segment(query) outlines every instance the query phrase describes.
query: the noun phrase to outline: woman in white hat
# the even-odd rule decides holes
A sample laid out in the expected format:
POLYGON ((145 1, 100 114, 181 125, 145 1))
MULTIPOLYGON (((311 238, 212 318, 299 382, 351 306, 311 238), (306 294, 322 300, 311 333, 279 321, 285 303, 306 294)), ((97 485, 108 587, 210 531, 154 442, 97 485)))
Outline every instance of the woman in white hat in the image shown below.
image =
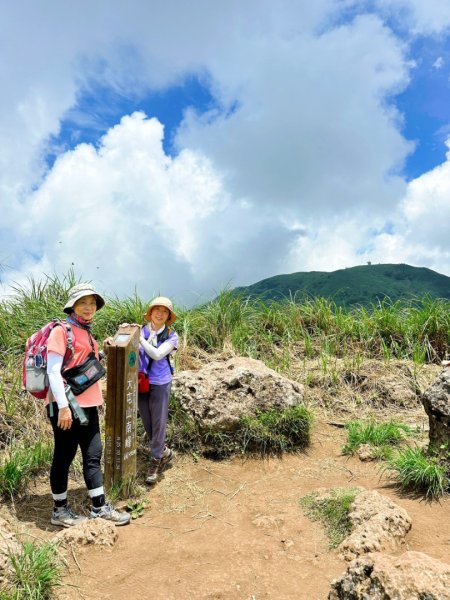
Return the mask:
POLYGON ((177 349, 178 339, 177 333, 168 328, 176 321, 176 315, 173 310, 172 302, 167 297, 157 297, 150 304, 144 318, 149 323, 141 328, 139 355, 139 384, 138 407, 149 442, 151 457, 146 483, 152 484, 156 482, 165 465, 172 459, 173 453, 165 444, 167 421, 173 370, 170 358, 172 352, 177 349))
POLYGON ((116 510, 106 502, 100 461, 102 453, 98 409, 103 403, 103 399, 99 378, 105 373, 99 362, 99 352, 98 345, 91 333, 92 322, 96 311, 102 308, 106 302, 90 283, 81 283, 71 288, 64 312, 68 314, 66 326, 55 326, 47 339, 47 370, 50 387, 47 409, 54 433, 54 452, 50 475, 50 482, 54 505, 51 520, 52 524, 64 527, 69 527, 78 523, 85 518, 74 513, 68 503, 67 493, 69 469, 79 446, 82 453, 84 478, 92 504, 90 518, 103 518, 112 521, 117 525, 126 525, 130 520, 130 514, 116 510), (70 381, 69 371, 81 365, 89 366, 88 372, 89 376, 84 378, 83 391, 77 390, 76 400, 83 411, 83 416, 88 418, 84 425, 68 403, 71 398, 72 406, 75 398, 66 384, 70 381))

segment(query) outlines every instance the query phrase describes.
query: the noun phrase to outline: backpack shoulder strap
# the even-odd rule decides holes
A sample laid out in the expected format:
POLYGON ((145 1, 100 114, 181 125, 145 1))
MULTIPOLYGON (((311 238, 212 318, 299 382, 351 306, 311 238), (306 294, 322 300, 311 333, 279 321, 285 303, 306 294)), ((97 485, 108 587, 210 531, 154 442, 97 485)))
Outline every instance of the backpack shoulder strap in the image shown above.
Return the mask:
POLYGON ((60 326, 65 328, 67 336, 67 345, 62 367, 68 364, 72 358, 74 354, 74 340, 73 331, 71 326, 66 320, 54 319, 55 327, 60 326))
POLYGON ((168 338, 171 332, 171 330, 166 326, 165 326, 163 331, 161 332, 157 335, 157 339, 158 343, 162 343, 166 341, 168 338))
MULTIPOLYGON (((166 325, 164 329, 157 337, 157 341, 162 343, 166 341, 169 337, 171 333, 171 331, 166 325)), ((171 373, 173 376, 173 368, 171 360, 171 353, 170 353, 166 355, 166 359, 171 373)))

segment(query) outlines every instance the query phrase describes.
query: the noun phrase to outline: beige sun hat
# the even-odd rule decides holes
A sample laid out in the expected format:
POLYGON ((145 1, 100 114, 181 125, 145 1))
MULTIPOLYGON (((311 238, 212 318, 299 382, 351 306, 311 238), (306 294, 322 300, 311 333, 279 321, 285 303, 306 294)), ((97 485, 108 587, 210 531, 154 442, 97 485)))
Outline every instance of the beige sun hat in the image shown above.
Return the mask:
POLYGON ((162 306, 167 308, 170 312, 169 317, 166 322, 167 326, 169 326, 174 323, 177 317, 173 310, 173 305, 169 298, 163 297, 156 297, 150 304, 144 316, 145 320, 150 322, 150 318, 151 310, 156 306, 162 306))
POLYGON ((105 301, 103 297, 98 293, 90 283, 81 283, 72 287, 69 291, 69 295, 68 300, 66 304, 63 309, 65 313, 70 314, 73 310, 75 303, 81 298, 85 296, 93 295, 96 299, 97 306, 97 310, 99 310, 105 305, 105 301))

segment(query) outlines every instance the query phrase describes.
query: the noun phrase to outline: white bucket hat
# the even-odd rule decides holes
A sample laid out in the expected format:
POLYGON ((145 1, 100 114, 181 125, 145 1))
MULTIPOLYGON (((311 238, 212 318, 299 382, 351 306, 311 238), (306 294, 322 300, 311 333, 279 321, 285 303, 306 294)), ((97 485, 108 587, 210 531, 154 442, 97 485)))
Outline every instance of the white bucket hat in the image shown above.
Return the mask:
POLYGON ((73 308, 76 302, 81 298, 85 296, 93 295, 96 299, 97 306, 97 310, 99 310, 105 305, 105 301, 102 296, 98 293, 90 283, 81 283, 76 285, 69 290, 69 295, 68 300, 66 304, 63 309, 65 313, 69 314, 73 312, 73 308))
POLYGON ((169 311, 169 316, 166 322, 166 325, 169 326, 174 323, 177 317, 173 310, 173 305, 169 298, 163 297, 156 297, 150 304, 144 316, 145 320, 150 321, 151 317, 150 317, 152 309, 156 306, 161 306, 166 307, 169 311))

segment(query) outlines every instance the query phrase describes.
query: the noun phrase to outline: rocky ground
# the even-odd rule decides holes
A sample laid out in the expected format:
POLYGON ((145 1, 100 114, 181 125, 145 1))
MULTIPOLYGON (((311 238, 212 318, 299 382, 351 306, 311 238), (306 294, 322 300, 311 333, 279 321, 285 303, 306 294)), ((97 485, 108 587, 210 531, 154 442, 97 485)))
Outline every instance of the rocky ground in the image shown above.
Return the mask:
MULTIPOLYGON (((423 428, 419 443, 426 444, 428 420, 418 399, 411 391, 415 385, 427 386, 440 369, 433 367, 413 379, 411 366, 398 364, 383 370, 375 364, 359 370, 358 378, 349 375, 345 390, 336 397, 335 409, 331 406, 333 395, 324 385, 323 373, 320 387, 311 380, 306 400, 316 413, 311 445, 305 452, 285 455, 281 458, 235 458, 218 462, 177 454, 173 463, 156 486, 144 489, 142 497, 149 501, 142 515, 127 527, 99 532, 85 546, 79 543, 62 550, 66 564, 62 586, 58 591, 59 600, 130 599, 180 600, 199 599, 243 600, 284 599, 324 600, 328 598, 333 581, 341 582, 334 586, 331 598, 361 598, 346 591, 361 577, 387 569, 428 574, 428 560, 441 561, 439 575, 445 588, 450 579, 450 497, 429 503, 421 496, 399 491, 377 463, 341 454, 346 431, 340 426, 350 418, 371 416, 380 419, 393 418, 423 428), (301 497, 315 490, 346 486, 375 490, 406 511, 408 517, 394 517, 386 530, 404 529, 405 535, 387 542, 384 558, 370 561, 363 553, 356 560, 370 562, 348 563, 358 554, 345 548, 330 550, 322 525, 306 517, 299 503, 301 497), (404 555, 408 564, 400 568, 391 562, 404 555)), ((52 503, 46 479, 42 477, 33 484, 24 500, 3 507, 1 514, 14 522, 21 535, 49 539, 58 532, 49 522, 52 503)), ((84 486, 78 478, 70 483, 73 502, 77 507, 86 507, 84 486)), ((364 580, 359 588, 379 584, 364 580)), ((145 464, 141 456, 140 473, 143 479, 145 464)), ((420 597, 411 595, 397 596, 406 600, 420 597)), ((392 598, 368 594, 366 598, 392 598)), ((447 596, 440 594, 434 600, 445 600, 447 596)))
MULTIPOLYGON (((420 498, 398 492, 389 480, 380 476, 377 463, 343 457, 340 452, 344 439, 343 430, 322 421, 315 424, 312 447, 304 454, 285 456, 281 459, 236 459, 218 462, 177 456, 172 468, 168 469, 160 483, 146 493, 149 504, 142 516, 118 531, 118 538, 114 545, 77 547, 66 554, 67 566, 63 586, 58 593, 60 599, 137 599, 149 597, 164 600, 212 599, 235 600, 289 599, 324 600, 329 593, 331 582, 346 571, 347 563, 339 550, 330 550, 322 526, 306 518, 298 502, 300 497, 321 487, 358 486, 378 491, 406 510, 412 521, 412 527, 405 540, 392 554, 399 555, 408 550, 426 553, 430 557, 450 564, 450 499, 429 503, 420 498)), ((57 531, 49 523, 51 499, 42 481, 25 504, 16 506, 17 518, 30 535, 49 537, 57 531)), ((83 487, 72 482, 73 495, 80 500, 84 494, 83 487)))

